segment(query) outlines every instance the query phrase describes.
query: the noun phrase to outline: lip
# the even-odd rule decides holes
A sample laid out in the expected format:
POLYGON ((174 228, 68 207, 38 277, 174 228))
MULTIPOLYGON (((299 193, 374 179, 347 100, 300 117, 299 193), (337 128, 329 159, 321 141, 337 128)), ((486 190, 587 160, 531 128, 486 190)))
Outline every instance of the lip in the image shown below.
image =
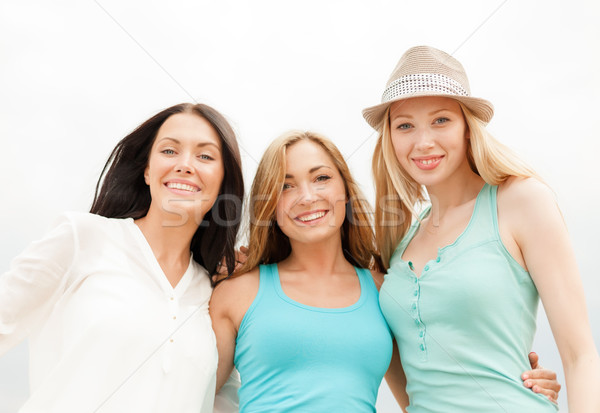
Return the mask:
POLYGON ((301 213, 294 218, 294 221, 302 225, 308 226, 312 226, 317 224, 323 221, 330 211, 326 209, 320 209, 318 210, 313 210, 301 213), (312 215, 316 215, 321 214, 323 215, 308 221, 303 221, 299 218, 308 217, 312 215))
POLYGON ((183 195, 194 195, 201 192, 201 188, 196 184, 188 180, 178 179, 170 179, 163 184, 167 190, 176 194, 183 195), (168 186, 171 184, 182 186, 186 186, 178 188, 168 186))
POLYGON ((419 169, 424 170, 432 170, 436 168, 440 163, 444 157, 444 155, 433 155, 431 156, 417 157, 413 157, 412 160, 419 169))

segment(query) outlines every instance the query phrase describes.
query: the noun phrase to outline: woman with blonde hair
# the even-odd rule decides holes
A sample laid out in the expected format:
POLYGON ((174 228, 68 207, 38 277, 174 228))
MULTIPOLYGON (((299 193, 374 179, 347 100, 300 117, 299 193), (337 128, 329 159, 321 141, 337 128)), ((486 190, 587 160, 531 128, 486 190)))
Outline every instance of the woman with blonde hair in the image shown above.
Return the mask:
POLYGON ((270 145, 259 164, 249 201, 251 219, 248 258, 238 276, 222 282, 215 288, 210 306, 219 354, 217 389, 224 383, 235 363, 241 377, 240 412, 342 411, 347 412, 373 412, 380 383, 390 363, 392 348, 391 333, 379 309, 377 287, 368 268, 378 268, 369 206, 352 178, 340 152, 329 140, 315 133, 294 131, 283 135, 270 145))
POLYGON ((556 407, 541 395, 529 391, 522 385, 520 375, 527 366, 527 356, 533 340, 539 293, 545 307, 561 356, 566 376, 570 412, 600 411, 600 360, 591 335, 580 277, 564 223, 551 191, 531 170, 505 147, 491 137, 484 127, 493 116, 493 107, 488 101, 470 96, 469 84, 463 67, 456 59, 434 48, 422 46, 410 49, 403 55, 388 81, 381 104, 365 109, 364 118, 380 133, 373 158, 377 200, 375 220, 377 242, 387 274, 380 293, 380 305, 397 341, 403 368, 388 372, 390 380, 407 389, 396 396, 409 412, 466 411, 554 411, 556 407))
MULTIPOLYGON (((292 131, 281 136, 268 147, 258 167, 249 199, 250 231, 247 261, 235 276, 215 287, 210 307, 219 353, 217 388, 221 386, 235 364, 241 375, 240 411, 267 412, 323 411, 374 412, 377 392, 384 373, 402 371, 397 355, 392 360, 392 337, 378 306, 378 287, 383 280, 371 222, 372 210, 362 195, 338 149, 326 138, 315 133, 292 131)), ((387 380, 395 393, 399 394, 405 390, 397 380, 387 380)), ((556 380, 535 381, 541 386, 556 389, 556 380)), ((535 370, 531 378, 548 377, 538 374, 544 370, 535 370)))

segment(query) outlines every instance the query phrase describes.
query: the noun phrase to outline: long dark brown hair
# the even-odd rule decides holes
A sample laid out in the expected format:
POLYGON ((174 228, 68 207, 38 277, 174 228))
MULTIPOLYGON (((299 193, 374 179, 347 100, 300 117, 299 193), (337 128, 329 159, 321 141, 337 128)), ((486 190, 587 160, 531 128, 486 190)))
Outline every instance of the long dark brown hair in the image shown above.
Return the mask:
POLYGON ((110 218, 128 218, 139 219, 147 214, 151 201, 150 191, 144 179, 144 172, 148 163, 151 149, 159 129, 170 116, 180 113, 188 113, 197 115, 208 121, 218 134, 221 140, 224 175, 219 194, 212 208, 207 213, 192 239, 191 250, 195 261, 204 266, 210 275, 215 274, 219 262, 224 258, 229 275, 234 272, 235 264, 235 244, 240 223, 244 188, 240 154, 235 133, 223 115, 211 107, 203 104, 182 103, 165 109, 144 122, 117 144, 108 159, 99 178, 90 212, 110 218))

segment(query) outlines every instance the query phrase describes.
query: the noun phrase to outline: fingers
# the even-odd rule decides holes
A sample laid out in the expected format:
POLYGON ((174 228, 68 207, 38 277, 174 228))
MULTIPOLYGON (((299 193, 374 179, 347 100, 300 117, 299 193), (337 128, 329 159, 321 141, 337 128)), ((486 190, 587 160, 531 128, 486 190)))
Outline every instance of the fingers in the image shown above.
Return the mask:
POLYGON ((244 264, 246 261, 248 256, 249 250, 247 247, 243 246, 242 245, 238 251, 236 251, 236 263, 244 264))
POLYGON ((539 379, 552 380, 556 381, 557 376, 555 372, 551 370, 543 368, 538 368, 538 369, 527 371, 523 373, 522 378, 523 380, 532 379, 534 380, 539 379))
POLYGON ((542 394, 548 398, 552 402, 556 403, 561 386, 556 380, 547 380, 541 379, 535 380, 529 379, 524 382, 524 386, 531 389, 535 393, 542 394))
POLYGON ((530 352, 528 356, 529 358, 530 364, 532 369, 535 369, 540 368, 539 363, 539 356, 534 352, 530 352))
POLYGON ((225 264, 224 260, 225 259, 221 260, 217 266, 216 270, 218 275, 227 275, 227 268, 225 264))
MULTIPOLYGON (((246 263, 249 250, 246 246, 241 246, 239 250, 235 254, 235 263, 234 272, 238 270, 246 263)), ((217 274, 222 275, 228 275, 228 271, 224 257, 217 266, 217 274)))

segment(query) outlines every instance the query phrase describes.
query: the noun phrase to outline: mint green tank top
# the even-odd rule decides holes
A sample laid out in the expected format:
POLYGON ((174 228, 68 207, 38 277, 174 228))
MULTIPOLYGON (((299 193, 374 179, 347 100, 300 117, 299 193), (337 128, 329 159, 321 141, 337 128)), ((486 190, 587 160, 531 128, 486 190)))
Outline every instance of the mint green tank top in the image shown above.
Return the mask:
POLYGON ((437 257, 426 263, 419 278, 410 268, 410 263, 400 259, 419 226, 419 221, 415 222, 394 253, 380 293, 381 309, 396 339, 407 380, 407 391, 410 401, 409 413, 440 412, 555 412, 558 408, 546 398, 524 387, 520 376, 523 371, 530 369, 528 358, 535 332, 538 294, 530 275, 511 256, 500 239, 497 218, 496 187, 485 184, 477 197, 473 213, 467 227, 454 243, 438 250, 437 257))
POLYGON ((313 412, 374 413, 377 394, 382 379, 390 363, 392 351, 392 335, 379 308, 377 289, 369 271, 355 267, 360 284, 361 293, 357 302, 350 306, 341 308, 324 308, 305 305, 289 298, 282 289, 276 264, 260 265, 260 281, 258 293, 242 320, 238 333, 234 360, 241 377, 241 387, 239 391, 240 413, 297 413, 313 412))

